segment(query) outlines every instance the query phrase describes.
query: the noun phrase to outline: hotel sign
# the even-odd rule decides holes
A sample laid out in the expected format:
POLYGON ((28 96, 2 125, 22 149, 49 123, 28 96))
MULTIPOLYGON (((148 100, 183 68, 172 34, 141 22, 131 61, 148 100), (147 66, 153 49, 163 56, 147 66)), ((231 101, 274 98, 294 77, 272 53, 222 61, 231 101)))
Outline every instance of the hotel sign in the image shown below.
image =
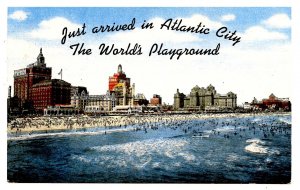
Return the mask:
POLYGON ((26 68, 22 69, 16 70, 14 72, 14 76, 17 77, 18 76, 22 76, 26 75, 26 68))

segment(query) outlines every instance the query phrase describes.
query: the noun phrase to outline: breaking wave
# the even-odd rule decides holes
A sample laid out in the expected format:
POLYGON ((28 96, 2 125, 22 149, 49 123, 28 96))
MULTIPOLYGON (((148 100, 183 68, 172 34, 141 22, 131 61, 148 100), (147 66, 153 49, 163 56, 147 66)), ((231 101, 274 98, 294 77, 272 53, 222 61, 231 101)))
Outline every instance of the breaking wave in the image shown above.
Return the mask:
POLYGON ((246 146, 245 149, 247 151, 252 153, 267 154, 268 152, 267 148, 255 143, 251 143, 251 144, 246 146))
POLYGON ((162 168, 168 170, 171 168, 176 168, 181 167, 181 165, 185 163, 192 164, 196 161, 196 156, 186 149, 187 141, 182 139, 180 140, 176 139, 164 138, 159 139, 151 139, 142 141, 130 142, 123 144, 108 145, 91 147, 90 150, 93 150, 90 155, 81 156, 73 155, 72 158, 84 163, 102 165, 109 168, 124 167, 131 166, 137 169, 154 168, 162 168))
POLYGON ((142 141, 130 142, 123 144, 110 145, 98 146, 90 148, 92 150, 94 150, 100 152, 117 152, 135 156, 140 157, 145 155, 149 155, 153 153, 163 155, 170 158, 173 158, 181 152, 187 143, 186 141, 182 139, 182 140, 166 138, 162 138, 160 139, 154 139, 146 140, 142 141))
POLYGON ((123 132, 135 130, 132 128, 127 128, 125 129, 111 129, 107 130, 91 131, 77 131, 59 132, 40 133, 34 134, 23 134, 16 136, 9 136, 8 135, 7 140, 25 140, 38 138, 51 137, 56 136, 56 137, 75 136, 80 136, 84 135, 88 136, 106 134, 104 133, 110 134, 108 133, 123 132))
POLYGON ((246 140, 246 143, 251 143, 245 147, 245 151, 252 153, 263 154, 274 154, 279 155, 280 153, 281 152, 275 149, 271 149, 268 147, 266 147, 266 142, 256 138, 252 139, 250 139, 246 140))

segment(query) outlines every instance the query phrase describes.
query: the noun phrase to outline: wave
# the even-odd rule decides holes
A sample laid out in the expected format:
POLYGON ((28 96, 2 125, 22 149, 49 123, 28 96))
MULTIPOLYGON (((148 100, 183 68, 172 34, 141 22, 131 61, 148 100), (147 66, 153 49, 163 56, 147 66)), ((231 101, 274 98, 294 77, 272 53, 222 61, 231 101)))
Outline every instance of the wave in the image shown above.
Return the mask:
POLYGON ((87 135, 87 136, 103 134, 108 134, 118 132, 123 132, 135 130, 132 128, 126 128, 124 129, 112 129, 97 131, 79 131, 61 132, 52 132, 46 133, 30 134, 26 134, 15 136, 9 136, 8 135, 7 140, 26 140, 38 138, 50 137, 55 136, 59 137, 72 136, 76 136, 87 135))
POLYGON ((268 150, 268 153, 274 155, 272 154, 279 155, 280 155, 280 151, 275 149, 270 149, 272 150, 268 150))
POLYGON ((161 168, 160 163, 161 162, 153 162, 152 164, 152 168, 161 168))
MULTIPOLYGON (((183 139, 179 139, 161 138, 159 139, 151 139, 140 141, 130 142, 121 144, 98 146, 91 147, 88 149, 93 150, 88 157, 95 157, 90 161, 98 163, 107 164, 110 166, 105 166, 114 168, 117 166, 123 165, 132 166, 137 169, 147 168, 162 168, 166 169, 175 168, 181 167, 181 164, 185 163, 194 164, 196 160, 196 156, 186 149, 188 142, 183 139), (113 158, 106 159, 106 157, 113 155, 113 158)), ((86 162, 86 159, 82 159, 80 156, 76 159, 81 162, 86 162)))
POLYGON ((246 143, 253 143, 258 144, 265 145, 265 142, 259 139, 255 138, 254 139, 250 139, 246 140, 246 143))
POLYGON ((189 162, 192 161, 196 161, 196 157, 192 154, 191 154, 188 152, 182 152, 178 154, 180 156, 185 160, 189 162))
POLYGON ((120 159, 116 160, 114 156, 103 155, 99 156, 83 155, 72 155, 71 158, 72 160, 76 160, 85 164, 92 165, 101 165, 104 167, 110 168, 123 167, 128 167, 128 166, 127 162, 123 159, 120 159))
POLYGON ((237 154, 231 153, 233 154, 229 154, 227 158, 227 161, 232 162, 239 160, 239 157, 241 157, 237 154))
POLYGON ((254 118, 251 122, 251 123, 255 123, 259 122, 263 120, 262 118, 254 118))
POLYGON ((251 143, 251 144, 246 146, 245 149, 247 151, 252 153, 267 154, 268 152, 267 148, 255 143, 251 143))
MULTIPOLYGON (((225 126, 223 127, 219 127, 215 129, 213 129, 217 132, 224 132, 235 131, 235 127, 233 126, 225 126)), ((214 132, 211 130, 206 130, 203 132, 212 133, 214 132)))
POLYGON ((279 122, 280 121, 287 124, 291 125, 292 123, 291 118, 279 118, 279 122))
POLYGON ((280 153, 280 151, 275 149, 271 149, 271 148, 265 146, 266 144, 265 142, 259 139, 255 138, 254 139, 250 139, 246 140, 246 143, 251 143, 245 147, 245 151, 252 153, 263 154, 269 154, 273 155, 274 154, 279 155, 280 153))
POLYGON ((132 155, 136 155, 138 157, 144 156, 144 155, 152 153, 157 153, 171 158, 175 157, 174 152, 180 152, 187 143, 187 141, 182 139, 162 138, 158 138, 160 139, 147 139, 149 140, 130 142, 122 144, 108 145, 91 147, 90 149, 93 150, 100 152, 119 152, 132 155))
POLYGON ((81 161, 82 162, 89 163, 93 160, 92 159, 88 159, 86 156, 80 155, 73 155, 72 154, 71 159, 75 159, 81 161))

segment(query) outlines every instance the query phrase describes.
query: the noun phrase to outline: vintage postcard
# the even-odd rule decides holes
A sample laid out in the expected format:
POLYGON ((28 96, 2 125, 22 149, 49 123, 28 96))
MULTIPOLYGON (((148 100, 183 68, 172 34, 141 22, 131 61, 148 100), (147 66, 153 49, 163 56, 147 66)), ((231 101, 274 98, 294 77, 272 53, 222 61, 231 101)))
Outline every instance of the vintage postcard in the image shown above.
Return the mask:
POLYGON ((102 7, 8 6, 7 11, 7 37, 6 41, 7 83, 5 89, 7 96, 7 183, 139 183, 256 184, 290 184, 292 179, 291 148, 292 124, 292 53, 291 38, 292 22, 291 7, 127 7, 102 7))

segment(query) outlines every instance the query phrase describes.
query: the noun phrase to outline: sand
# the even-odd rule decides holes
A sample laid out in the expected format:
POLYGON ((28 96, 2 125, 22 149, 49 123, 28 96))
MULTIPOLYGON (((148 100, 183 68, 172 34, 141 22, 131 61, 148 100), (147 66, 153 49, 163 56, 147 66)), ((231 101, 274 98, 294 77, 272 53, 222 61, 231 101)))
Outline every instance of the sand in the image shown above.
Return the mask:
POLYGON ((94 127, 103 127, 120 126, 124 126, 140 124, 161 122, 167 125, 176 121, 206 119, 212 118, 237 117, 245 117, 267 115, 281 114, 280 115, 291 113, 279 113, 274 113, 237 113, 215 114, 204 114, 168 115, 163 114, 157 115, 148 115, 126 116, 109 116, 91 117, 84 115, 77 116, 47 117, 45 116, 29 118, 18 118, 13 120, 8 123, 7 128, 7 132, 9 133, 24 132, 43 131, 47 132, 53 130, 61 130, 80 129, 94 127))

